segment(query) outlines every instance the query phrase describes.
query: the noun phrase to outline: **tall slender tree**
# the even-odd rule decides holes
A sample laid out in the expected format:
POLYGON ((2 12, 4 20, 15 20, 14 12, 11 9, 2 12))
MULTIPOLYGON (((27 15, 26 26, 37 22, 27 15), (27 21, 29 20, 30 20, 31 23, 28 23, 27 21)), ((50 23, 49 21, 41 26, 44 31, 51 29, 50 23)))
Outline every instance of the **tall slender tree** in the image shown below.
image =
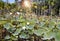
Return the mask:
POLYGON ((18 8, 18 0, 15 0, 16 8, 18 8))
POLYGON ((6 0, 7 5, 8 4, 8 0, 6 0))
POLYGON ((4 8, 4 2, 1 0, 0 1, 0 9, 4 8))

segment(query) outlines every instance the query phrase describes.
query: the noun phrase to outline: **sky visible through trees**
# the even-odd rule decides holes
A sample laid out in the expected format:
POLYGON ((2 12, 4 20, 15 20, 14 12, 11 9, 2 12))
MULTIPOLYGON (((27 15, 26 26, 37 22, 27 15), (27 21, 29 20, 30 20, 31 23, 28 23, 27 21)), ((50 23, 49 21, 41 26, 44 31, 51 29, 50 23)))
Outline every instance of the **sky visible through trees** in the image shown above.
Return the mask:
MULTIPOLYGON (((8 0, 10 4, 11 3, 14 3, 16 1, 14 0, 8 0)), ((5 2, 6 2, 6 0, 2 0, 5 2)), ((20 1, 22 0, 18 0, 20 1)))

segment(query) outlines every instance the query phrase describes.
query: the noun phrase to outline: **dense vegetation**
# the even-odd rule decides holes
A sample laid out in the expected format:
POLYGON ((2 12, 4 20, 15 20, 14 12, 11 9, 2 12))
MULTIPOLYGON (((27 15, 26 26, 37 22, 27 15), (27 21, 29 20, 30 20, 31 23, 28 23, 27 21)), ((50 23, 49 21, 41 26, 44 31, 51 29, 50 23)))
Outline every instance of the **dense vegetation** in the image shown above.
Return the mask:
POLYGON ((18 0, 15 0, 15 3, 9 3, 8 4, 8 0, 7 1, 7 2, 2 2, 4 1, 0 0, 0 41, 60 41, 60 19, 59 14, 60 14, 59 10, 60 6, 60 0, 47 0, 42 3, 34 2, 32 4, 31 10, 22 8, 21 5, 21 3, 19 7, 17 4, 18 4, 17 1, 18 0), (44 12, 47 11, 49 12, 44 12))
POLYGON ((43 41, 44 40, 44 41, 60 41, 60 18, 59 17, 52 17, 52 18, 50 16, 45 16, 46 17, 43 16, 38 18, 34 18, 32 17, 30 18, 30 17, 26 18, 21 15, 20 15, 20 17, 13 18, 11 20, 7 20, 6 19, 4 20, 4 19, 0 20, 0 28, 2 33, 0 34, 1 36, 0 37, 1 37, 0 39, 1 39, 1 41, 13 41, 14 40, 14 41, 43 41), (52 18, 54 18, 52 19, 52 18), (3 36, 2 36, 3 35, 3 36))

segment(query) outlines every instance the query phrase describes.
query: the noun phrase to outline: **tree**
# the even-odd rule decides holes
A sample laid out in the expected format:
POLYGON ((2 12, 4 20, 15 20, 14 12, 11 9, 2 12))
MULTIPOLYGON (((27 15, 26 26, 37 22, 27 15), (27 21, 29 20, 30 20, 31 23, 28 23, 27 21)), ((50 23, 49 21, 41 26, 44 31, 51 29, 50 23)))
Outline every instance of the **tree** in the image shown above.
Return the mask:
POLYGON ((8 0, 6 0, 6 1, 8 5, 8 0))
POLYGON ((1 0, 0 1, 0 9, 3 9, 4 7, 4 2, 1 0))
POLYGON ((55 0, 56 4, 55 8, 56 7, 57 14, 59 15, 59 11, 60 5, 60 0, 55 0))

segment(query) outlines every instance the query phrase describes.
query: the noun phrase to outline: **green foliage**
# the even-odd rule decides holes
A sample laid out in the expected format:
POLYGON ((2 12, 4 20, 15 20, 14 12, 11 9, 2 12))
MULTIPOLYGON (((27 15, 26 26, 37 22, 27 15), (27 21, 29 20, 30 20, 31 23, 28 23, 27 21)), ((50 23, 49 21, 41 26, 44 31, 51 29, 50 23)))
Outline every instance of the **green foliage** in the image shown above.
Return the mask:
MULTIPOLYGON (((5 38, 4 38, 5 40, 18 40, 18 38, 23 38, 23 39, 27 39, 30 38, 30 36, 34 34, 38 36, 43 36, 43 39, 50 39, 50 38, 55 38, 56 41, 60 41, 60 21, 57 20, 56 18, 52 19, 51 18, 46 18, 42 16, 42 17, 41 16, 39 20, 38 19, 31 19, 31 20, 28 20, 26 19, 21 15, 18 20, 11 20, 11 21, 9 21, 3 24, 4 27, 3 28, 5 28, 7 31, 10 32, 6 34, 5 38), (39 23, 37 23, 37 20, 38 20, 39 23), (9 34, 9 33, 11 33, 9 34), (10 35, 11 34, 11 35, 10 35)), ((3 22, 1 22, 1 25, 3 22)))
MULTIPOLYGON (((52 18, 52 20, 50 16, 50 18, 46 18, 43 16, 39 19, 35 18, 31 18, 30 20, 29 16, 27 20, 24 16, 25 15, 17 15, 14 17, 13 18, 14 15, 12 15, 11 21, 10 19, 8 20, 9 19, 5 20, 1 20, 0 18, 0 25, 3 25, 3 27, 0 27, 1 28, 5 28, 7 32, 6 37, 5 35, 4 40, 15 41, 17 41, 19 37, 20 38, 27 39, 31 37, 31 35, 35 34, 35 35, 39 36, 43 36, 43 39, 48 39, 55 38, 55 41, 60 41, 60 21, 57 20, 57 18, 52 18)), ((17 5, 13 4, 9 4, 7 5, 6 6, 7 10, 8 9, 12 7, 14 9, 11 9, 11 12, 15 12, 17 8, 14 7, 17 5)), ((53 5, 55 5, 54 1, 50 0, 51 1, 47 1, 49 5, 55 6, 53 5)), ((35 6, 35 9, 37 9, 37 4, 36 3, 32 3, 34 4, 33 7, 35 6)), ((0 3, 1 3, 0 7, 3 8, 3 4, 5 3, 1 2, 0 3)), ((48 7, 45 6, 41 6, 43 7, 39 7, 44 9, 48 7)), ((27 16, 28 16, 28 15, 27 14, 27 16)))

